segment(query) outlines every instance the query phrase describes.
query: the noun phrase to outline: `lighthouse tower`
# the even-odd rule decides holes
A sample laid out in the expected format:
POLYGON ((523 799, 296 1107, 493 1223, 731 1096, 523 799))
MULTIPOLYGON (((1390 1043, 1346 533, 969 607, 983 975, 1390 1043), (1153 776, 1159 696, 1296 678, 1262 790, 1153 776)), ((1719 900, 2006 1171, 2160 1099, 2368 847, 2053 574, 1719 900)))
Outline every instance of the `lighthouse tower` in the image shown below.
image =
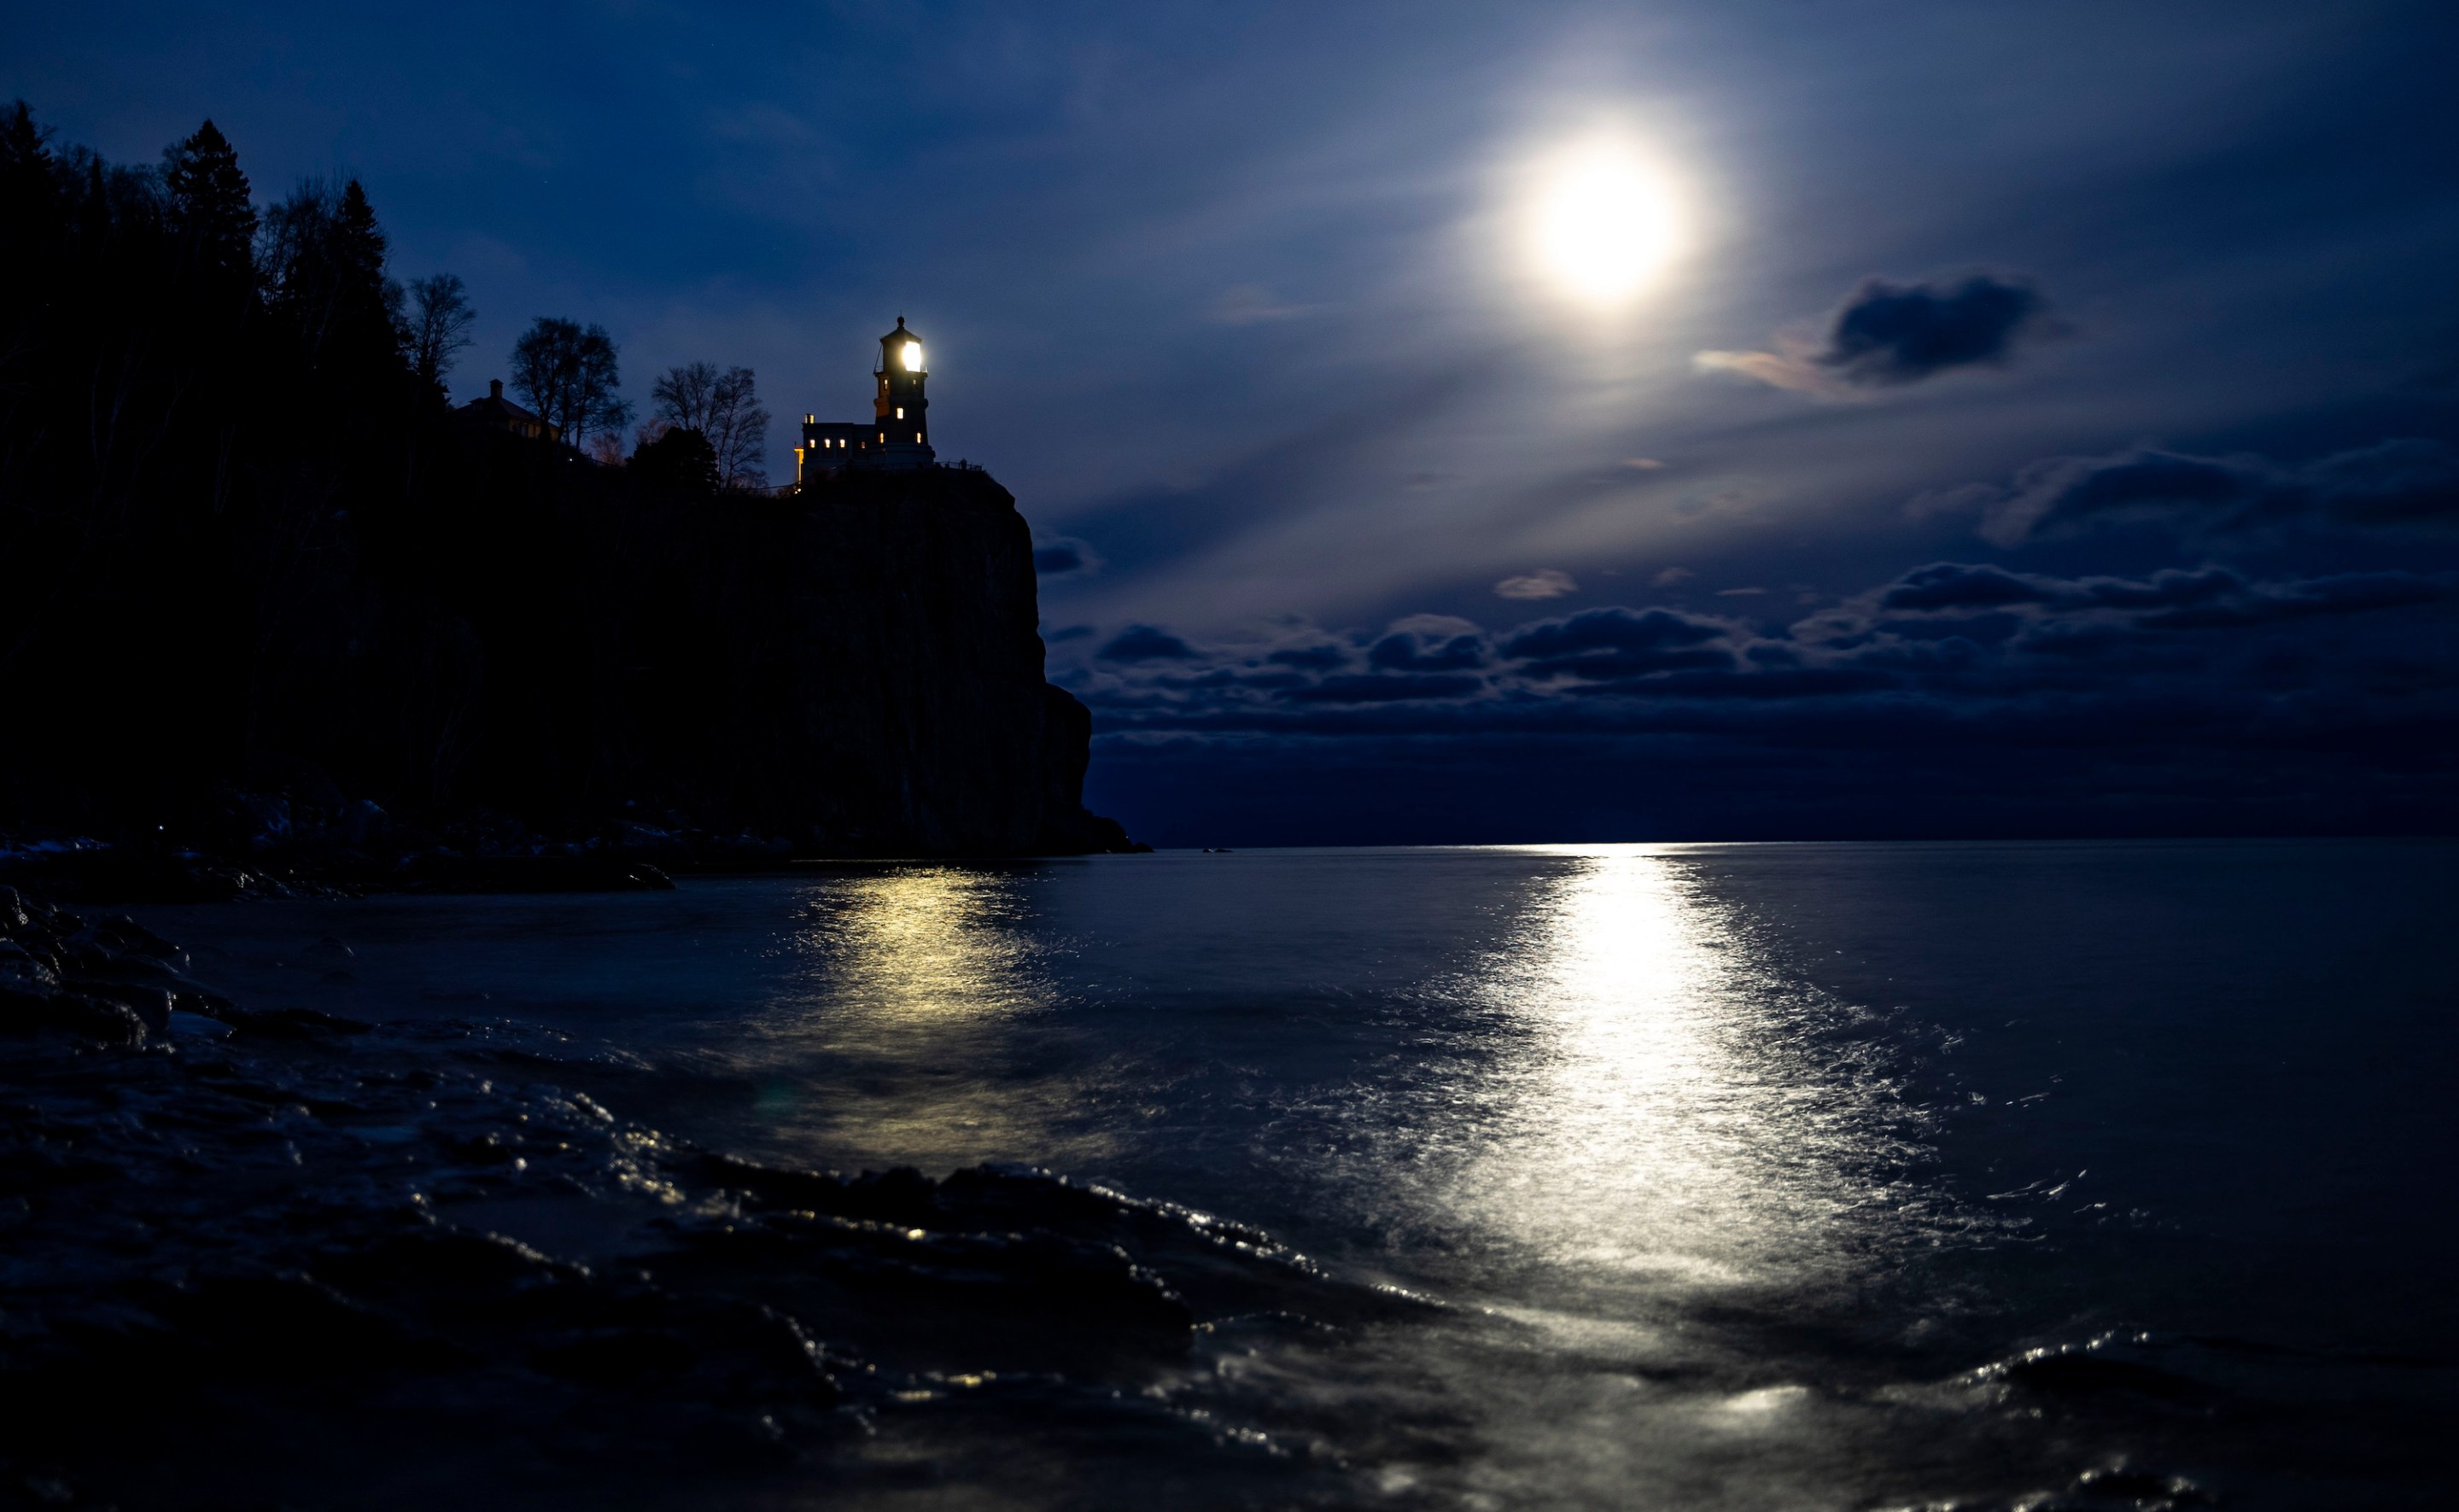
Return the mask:
POLYGON ((922 344, 899 316, 895 329, 882 337, 874 403, 876 448, 855 465, 883 469, 917 469, 933 465, 935 455, 929 443, 925 385, 927 377, 922 344))

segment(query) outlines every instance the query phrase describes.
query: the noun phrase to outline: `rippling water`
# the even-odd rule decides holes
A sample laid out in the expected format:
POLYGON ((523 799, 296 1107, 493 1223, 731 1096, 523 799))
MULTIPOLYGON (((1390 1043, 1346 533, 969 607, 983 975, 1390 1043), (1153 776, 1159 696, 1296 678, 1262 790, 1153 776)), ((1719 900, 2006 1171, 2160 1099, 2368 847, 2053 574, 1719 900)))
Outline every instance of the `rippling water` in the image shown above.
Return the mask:
MULTIPOLYGON (((1350 1277, 1398 1285, 1455 1304, 1444 1317, 1313 1336, 1216 1334, 1149 1395, 1275 1464, 1290 1497, 1486 1506, 2410 1505, 2450 1481, 2438 1440, 2458 1402, 2459 1311, 2449 1296, 2459 849, 2446 844, 2171 844, 1596 847, 1181 853, 988 866, 850 866, 618 898, 410 898, 140 911, 145 922, 197 950, 197 974, 249 1004, 311 1006, 374 1019, 503 1020, 569 1039, 565 1079, 629 1119, 742 1156, 822 1169, 1028 1162, 1263 1226, 1350 1277)), ((1053 1446, 1043 1480, 955 1480, 942 1492, 966 1504, 1077 1504, 1164 1448, 1053 1446)), ((552 1252, 581 1241, 507 1213, 478 1216, 552 1252)))

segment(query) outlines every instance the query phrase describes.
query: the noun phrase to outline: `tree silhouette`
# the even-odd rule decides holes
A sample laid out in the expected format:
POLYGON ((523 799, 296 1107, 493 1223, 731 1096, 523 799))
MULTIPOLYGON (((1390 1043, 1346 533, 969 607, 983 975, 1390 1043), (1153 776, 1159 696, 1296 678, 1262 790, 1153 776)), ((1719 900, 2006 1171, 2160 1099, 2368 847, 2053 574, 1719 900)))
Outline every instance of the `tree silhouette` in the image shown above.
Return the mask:
POLYGON ((739 366, 720 371, 712 363, 698 362, 672 368, 653 384, 652 398, 658 414, 675 428, 700 431, 713 452, 721 487, 735 489, 765 486, 766 428, 771 416, 759 405, 753 369, 739 366))
POLYGON ((207 284, 242 292, 251 285, 254 273, 253 251, 259 218, 252 201, 249 181, 240 167, 234 147, 208 117, 196 133, 165 149, 162 178, 170 222, 185 257, 207 284))
POLYGON ((408 321, 408 352, 413 370, 422 383, 439 388, 460 352, 472 344, 469 332, 476 318, 461 278, 449 272, 410 282, 410 308, 408 321))
POLYGON ((362 186, 353 178, 338 193, 323 180, 305 181, 263 218, 262 268, 268 303, 289 322, 309 369, 334 365, 339 372, 364 374, 388 367, 405 344, 401 319, 405 292, 386 275, 387 242, 362 186))
POLYGON ((563 441, 578 448, 589 434, 619 431, 629 422, 633 408, 620 395, 619 348, 601 325, 584 326, 566 319, 539 316, 516 343, 511 360, 512 386, 540 416, 557 429, 563 441))
POLYGON ((56 202, 56 188, 53 181, 53 160, 48 147, 49 129, 37 126, 28 104, 19 98, 0 120, 0 189, 13 208, 29 196, 37 196, 46 205, 56 202))
POLYGON ((710 494, 721 487, 716 452, 704 433, 693 428, 669 426, 653 436, 644 436, 632 454, 630 466, 640 476, 671 492, 691 494, 710 494))
POLYGON ((63 227, 62 198, 46 129, 37 126, 26 102, 19 99, 0 121, 0 222, 10 229, 0 237, 0 275, 9 290, 26 292, 6 302, 8 326, 0 329, 0 339, 11 352, 23 346, 15 328, 32 324, 36 301, 32 294, 37 274, 53 250, 63 227))

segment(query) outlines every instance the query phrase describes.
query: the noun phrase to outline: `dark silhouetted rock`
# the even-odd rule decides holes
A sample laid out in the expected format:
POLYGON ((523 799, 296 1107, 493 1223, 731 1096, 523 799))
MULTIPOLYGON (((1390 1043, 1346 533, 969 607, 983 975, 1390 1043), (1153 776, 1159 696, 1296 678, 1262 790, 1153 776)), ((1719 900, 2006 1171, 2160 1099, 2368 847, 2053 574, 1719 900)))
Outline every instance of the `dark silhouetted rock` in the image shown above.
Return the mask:
MULTIPOLYGON (((116 1506, 784 1505, 867 1488, 910 1502, 910 1466, 951 1454, 989 1464, 951 1483, 999 1476, 1020 1449, 1080 1441, 1105 1458, 1126 1443, 1149 1491, 1122 1505, 1197 1505, 1169 1486, 1240 1487, 1203 1505, 1344 1505, 1347 1473, 1330 1459, 1261 1448, 1259 1429, 1223 1433, 1218 1412, 1273 1409, 1211 1366, 1269 1336, 1302 1342, 1437 1316, 1433 1304, 1333 1276, 1257 1229, 1021 1166, 980 1166, 935 1181, 907 1167, 851 1177, 781 1168, 709 1151, 634 1123, 548 1079, 552 1068, 604 1073, 510 1024, 383 1023, 242 1009, 186 981, 178 948, 125 920, 90 921, 0 887, 0 1012, 49 1016, 0 1056, 0 1233, 7 1236, 0 1334, 0 1483, 116 1506), (95 982, 165 993, 175 1020, 201 1012, 237 1031, 212 1035, 176 1021, 165 1045, 130 1012, 83 994, 95 982)), ((1297 1401, 1278 1424, 1294 1445, 1315 1441, 1314 1405, 1297 1401)))

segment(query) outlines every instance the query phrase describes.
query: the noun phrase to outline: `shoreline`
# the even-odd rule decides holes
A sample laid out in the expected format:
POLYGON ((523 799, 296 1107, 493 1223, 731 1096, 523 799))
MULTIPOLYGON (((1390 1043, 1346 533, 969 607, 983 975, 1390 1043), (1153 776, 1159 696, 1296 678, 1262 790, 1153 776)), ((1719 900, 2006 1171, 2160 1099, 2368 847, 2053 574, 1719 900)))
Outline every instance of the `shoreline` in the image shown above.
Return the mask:
POLYGON ((780 1491, 809 1475, 888 1501, 910 1489, 913 1459, 1033 1453, 1052 1420, 1176 1445, 1165 1457, 1222 1484, 1333 1491, 1345 1480, 1153 1396, 1184 1379, 1216 1332, 1336 1334, 1441 1315, 1439 1303, 1335 1277, 1258 1228, 1023 1166, 979 1166, 935 1179, 908 1166, 852 1176, 764 1165, 662 1134, 555 1082, 552 1045, 526 1043, 512 1026, 377 1023, 299 1009, 249 1010, 194 980, 185 951, 128 919, 90 919, 0 886, 0 1073, 12 1111, 0 1124, 13 1261, 0 1371, 24 1407, 0 1427, 0 1462, 27 1482, 57 1485, 61 1504, 184 1504, 194 1494, 322 1503, 338 1484, 361 1488, 352 1504, 407 1505, 451 1486, 539 1506, 583 1495, 690 1496, 715 1482, 780 1491))

